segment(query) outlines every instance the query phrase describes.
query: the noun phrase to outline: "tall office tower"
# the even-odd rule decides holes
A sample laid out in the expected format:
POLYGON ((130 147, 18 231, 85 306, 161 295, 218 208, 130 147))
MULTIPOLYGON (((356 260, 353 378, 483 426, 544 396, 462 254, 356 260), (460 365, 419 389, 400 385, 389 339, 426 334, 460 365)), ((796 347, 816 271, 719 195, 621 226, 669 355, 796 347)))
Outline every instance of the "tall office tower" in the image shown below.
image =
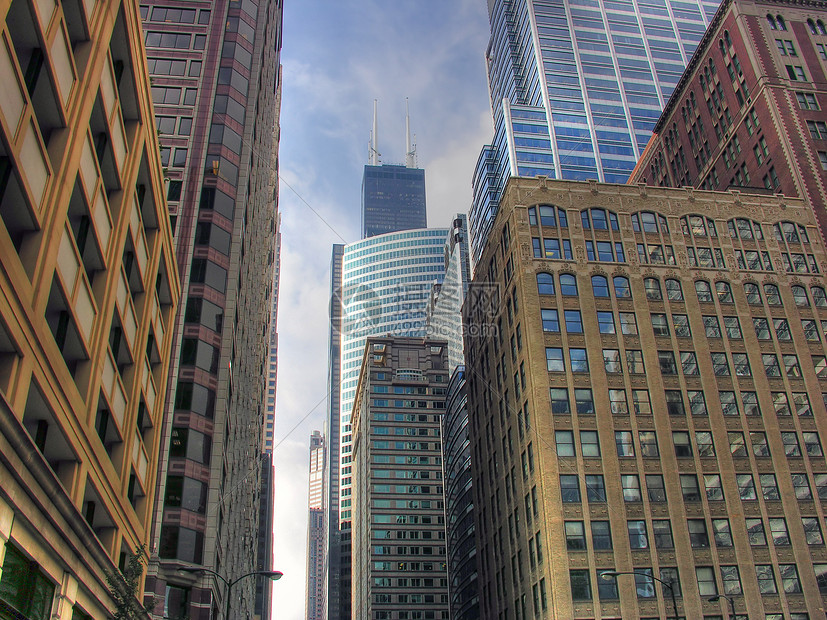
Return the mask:
POLYGON ((468 436, 468 413, 465 368, 461 365, 454 369, 448 385, 445 412, 442 422, 444 485, 445 501, 447 558, 449 585, 450 617, 454 620, 473 620, 479 618, 479 602, 477 556, 471 463, 471 451, 468 436))
POLYGON ((468 239, 467 216, 459 212, 454 218, 451 227, 448 232, 444 247, 444 261, 445 275, 442 281, 433 285, 426 311, 426 333, 429 338, 448 340, 448 356, 449 368, 451 372, 458 366, 464 364, 463 347, 462 318, 461 311, 471 278, 468 239))
POLYGON ((827 497, 825 381, 827 372, 825 249, 811 210, 802 200, 774 196, 529 179, 511 179, 474 281, 496 284, 502 292, 501 309, 488 314, 480 304, 465 304, 468 326, 499 325, 499 333, 467 342, 469 427, 479 548, 481 617, 518 611, 524 617, 673 617, 672 591, 679 614, 689 618, 722 617, 731 598, 737 612, 753 618, 817 618, 827 589, 824 520, 819 498, 827 497), (819 273, 787 273, 783 261, 800 253, 819 273), (739 264, 736 256, 754 250, 770 262, 739 264), (571 257, 543 250, 558 243, 573 248, 571 257))
POLYGON ((115 1, 38 3, 18 0, 3 3, 0 116, 0 451, 0 613, 3 618, 109 618, 118 604, 109 592, 108 577, 119 573, 134 550, 149 543, 156 472, 161 446, 163 403, 179 288, 146 72, 137 3, 115 1))
POLYGON ((341 384, 341 350, 343 305, 341 300, 343 244, 334 244, 332 249, 331 264, 330 320, 328 366, 328 416, 325 429, 326 443, 324 491, 326 502, 324 514, 326 535, 323 579, 325 586, 322 617, 328 620, 344 620, 350 617, 343 614, 340 592, 341 577, 340 568, 339 497, 340 446, 341 384))
MULTIPOLYGON (((270 502, 271 493, 261 493, 262 459, 277 218, 275 202, 282 6, 280 0, 243 0, 193 1, 177 7, 153 0, 141 5, 162 159, 169 178, 168 200, 175 230, 177 260, 187 301, 178 316, 163 441, 169 456, 160 466, 147 595, 158 600, 153 613, 162 617, 224 618, 230 592, 221 579, 232 580, 271 562, 256 555, 262 495, 270 502), (218 574, 183 572, 180 567, 201 566, 218 574)), ((257 578, 248 578, 232 587, 231 618, 253 615, 257 578)))
MULTIPOLYGON (((827 2, 815 2, 805 6, 784 0, 763 1, 726 0, 721 7, 655 128, 656 133, 629 181, 668 186, 694 185, 706 189, 746 188, 754 187, 805 198, 814 210, 823 232, 827 230, 827 93, 827 73, 822 63, 827 57, 827 2)), ((798 263, 789 266, 793 271, 804 267, 798 263)))
POLYGON ((324 436, 318 431, 313 431, 310 440, 309 493, 308 546, 307 560, 306 615, 307 620, 323 620, 325 591, 324 575, 325 535, 324 510, 325 506, 324 495, 325 453, 326 453, 324 436))
POLYGON ((488 0, 491 35, 486 57, 494 130, 493 143, 483 147, 473 179, 474 198, 469 216, 474 263, 478 261, 493 222, 506 180, 514 176, 625 182, 647 143, 653 127, 718 6, 718 0, 638 0, 634 2, 595 3, 590 0, 488 0))
POLYGON ((445 388, 448 382, 446 341, 401 337, 370 338, 366 341, 353 415, 354 514, 353 519, 353 618, 449 618, 442 477, 440 424, 445 404, 445 388))
MULTIPOLYGON (((275 509, 274 498, 274 478, 275 472, 271 452, 263 452, 261 460, 261 470, 259 512, 258 520, 256 570, 264 571, 271 570, 274 545, 273 540, 274 516, 275 509)), ((271 588, 273 584, 270 580, 261 579, 256 582, 253 620, 270 620, 272 611, 272 601, 271 588)))
POLYGON ((280 215, 276 223, 276 234, 275 255, 273 275, 269 352, 267 378, 267 388, 266 409, 263 442, 263 448, 264 452, 272 454, 275 436, 275 424, 277 377, 278 361, 278 332, 277 328, 280 273, 281 243, 280 215))
POLYGON ((426 212, 425 170, 416 167, 415 145, 411 142, 409 115, 406 114, 406 165, 381 164, 378 149, 378 131, 376 105, 375 103, 373 128, 369 149, 369 165, 365 165, 362 186, 362 239, 377 235, 404 230, 423 228, 427 227, 426 212))
POLYGON ((344 246, 342 257, 341 315, 340 396, 339 420, 340 424, 339 518, 340 606, 342 618, 350 618, 350 542, 352 462, 352 437, 350 417, 357 390, 358 379, 366 340, 369 336, 382 335, 425 337, 425 312, 432 284, 444 277, 444 242, 448 229, 418 229, 378 235, 344 246))

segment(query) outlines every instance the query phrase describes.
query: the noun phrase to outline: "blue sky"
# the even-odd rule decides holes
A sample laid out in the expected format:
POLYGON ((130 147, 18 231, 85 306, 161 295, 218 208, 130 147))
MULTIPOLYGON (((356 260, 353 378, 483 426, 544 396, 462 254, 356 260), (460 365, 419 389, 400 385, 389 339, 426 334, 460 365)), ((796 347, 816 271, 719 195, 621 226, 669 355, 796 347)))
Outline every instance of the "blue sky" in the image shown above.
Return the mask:
POLYGON ((309 437, 313 429, 323 429, 327 404, 327 374, 329 266, 332 243, 355 242, 359 237, 361 179, 372 121, 373 99, 379 99, 379 149, 384 164, 405 162, 405 97, 409 99, 412 131, 416 139, 419 166, 425 168, 429 226, 445 227, 457 211, 467 212, 471 198, 471 177, 480 148, 493 136, 485 75, 484 55, 488 40, 487 0, 349 0, 285 0, 282 58, 283 76, 280 158, 280 209, 282 220, 282 254, 279 308, 279 378, 277 392, 276 446, 274 457, 276 466, 275 567, 285 575, 274 587, 274 618, 295 620, 304 617, 309 437))

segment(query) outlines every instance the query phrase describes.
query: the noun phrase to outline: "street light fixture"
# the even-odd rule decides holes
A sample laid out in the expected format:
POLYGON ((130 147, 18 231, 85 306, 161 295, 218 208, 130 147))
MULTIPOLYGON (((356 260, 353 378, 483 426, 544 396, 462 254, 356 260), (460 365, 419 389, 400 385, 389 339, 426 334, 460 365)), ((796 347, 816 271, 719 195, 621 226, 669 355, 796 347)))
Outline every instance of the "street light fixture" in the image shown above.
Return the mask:
POLYGON ((719 594, 707 598, 707 601, 712 603, 719 602, 720 599, 723 598, 727 600, 730 608, 730 618, 733 620, 737 619, 737 615, 736 615, 734 599, 730 596, 723 594, 719 594))
POLYGON ((636 571, 603 571, 600 576, 605 580, 609 580, 620 575, 638 575, 646 577, 661 584, 670 590, 674 616, 675 620, 678 620, 678 612, 675 592, 673 586, 674 581, 667 582, 646 572, 636 571))
POLYGON ((252 576, 265 576, 273 580, 279 580, 284 574, 279 571, 255 571, 247 573, 231 581, 227 579, 217 572, 211 569, 204 567, 181 567, 177 570, 187 573, 210 573, 226 584, 226 593, 225 620, 230 620, 231 600, 231 590, 237 583, 246 578, 252 576))

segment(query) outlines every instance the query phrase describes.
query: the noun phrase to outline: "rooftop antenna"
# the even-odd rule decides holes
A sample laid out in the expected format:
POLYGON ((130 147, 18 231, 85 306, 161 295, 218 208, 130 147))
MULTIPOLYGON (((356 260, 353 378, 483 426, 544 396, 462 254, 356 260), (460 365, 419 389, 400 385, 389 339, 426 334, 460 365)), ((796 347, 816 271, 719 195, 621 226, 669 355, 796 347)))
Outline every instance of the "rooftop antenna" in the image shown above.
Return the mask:
POLYGON ((380 159, 381 155, 378 151, 378 100, 374 98, 373 124, 373 128, 371 132, 369 147, 369 165, 376 166, 380 166, 380 159))
POLYGON ((411 168, 416 168, 416 148, 415 143, 412 143, 411 139, 410 122, 409 113, 408 98, 406 98, 406 167, 411 168))

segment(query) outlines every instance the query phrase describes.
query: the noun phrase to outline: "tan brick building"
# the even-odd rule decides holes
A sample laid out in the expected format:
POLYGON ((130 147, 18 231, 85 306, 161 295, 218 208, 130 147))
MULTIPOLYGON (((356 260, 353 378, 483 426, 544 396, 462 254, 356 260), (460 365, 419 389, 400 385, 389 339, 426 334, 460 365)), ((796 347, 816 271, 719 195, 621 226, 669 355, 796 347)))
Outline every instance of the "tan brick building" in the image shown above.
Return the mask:
POLYGON ((124 563, 129 552, 148 541, 172 332, 171 324, 179 292, 137 5, 115 1, 43 2, 1 1, 0 107, 0 441, 0 616, 60 620, 107 617, 114 611, 105 576, 124 563))
POLYGON ((738 613, 769 620, 822 618, 827 585, 824 508, 827 497, 827 462, 823 454, 827 423, 823 392, 827 392, 825 252, 812 212, 800 200, 781 197, 534 179, 510 180, 466 306, 469 425, 477 516, 481 618, 672 618, 670 593, 647 575, 674 584, 679 615, 694 618, 726 618, 727 600, 708 601, 717 594, 731 597, 738 613), (481 285, 493 283, 498 287, 499 307, 492 312, 475 297, 481 285), (602 579, 603 571, 642 572, 602 579))

